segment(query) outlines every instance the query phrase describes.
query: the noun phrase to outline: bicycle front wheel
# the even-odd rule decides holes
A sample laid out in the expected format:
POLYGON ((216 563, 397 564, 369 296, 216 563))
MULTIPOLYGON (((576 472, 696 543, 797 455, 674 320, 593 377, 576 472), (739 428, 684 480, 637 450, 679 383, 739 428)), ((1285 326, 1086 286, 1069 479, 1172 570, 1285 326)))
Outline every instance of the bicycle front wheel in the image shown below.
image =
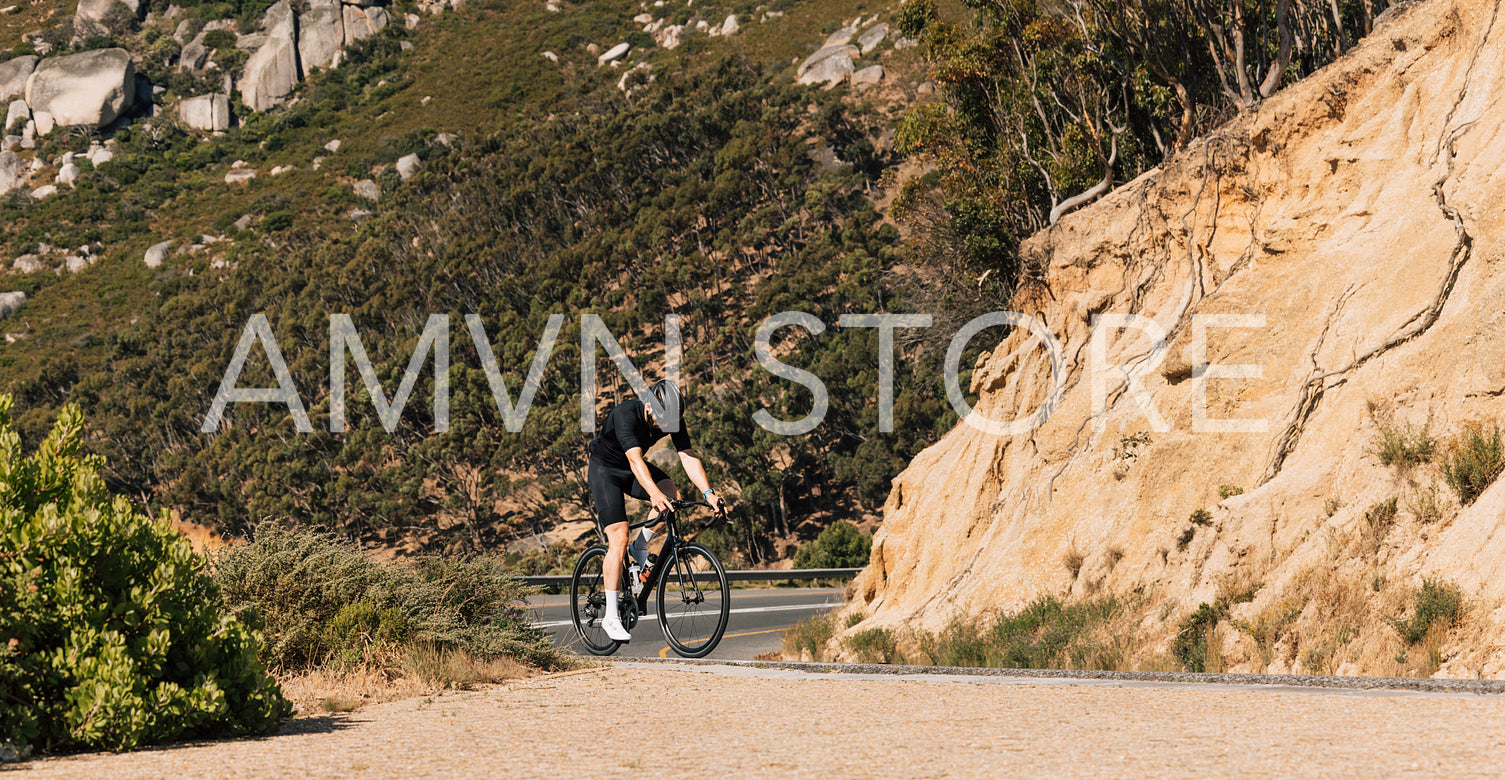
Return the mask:
POLYGON ((729 622, 730 594, 726 573, 721 563, 709 549, 698 543, 688 543, 679 546, 665 569, 657 594, 657 605, 660 622, 665 638, 678 655, 689 658, 700 658, 712 652, 722 637, 729 622))
POLYGON ((600 624, 606 613, 606 602, 603 567, 607 550, 603 547, 594 546, 582 553, 572 574, 570 585, 570 604, 572 620, 578 636, 589 653, 596 655, 611 655, 621 645, 607 636, 600 624))

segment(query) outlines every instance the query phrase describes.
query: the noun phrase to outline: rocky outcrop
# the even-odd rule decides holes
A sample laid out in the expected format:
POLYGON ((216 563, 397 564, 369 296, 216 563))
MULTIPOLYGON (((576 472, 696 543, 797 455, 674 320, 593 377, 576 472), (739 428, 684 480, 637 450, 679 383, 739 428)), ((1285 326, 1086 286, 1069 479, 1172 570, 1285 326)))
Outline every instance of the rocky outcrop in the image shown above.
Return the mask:
POLYGON ((797 82, 805 85, 823 83, 829 86, 839 84, 854 71, 854 57, 860 52, 857 47, 844 44, 823 47, 813 54, 800 65, 797 71, 797 82))
POLYGON ((382 193, 380 186, 375 181, 368 179, 357 181, 354 187, 354 191, 357 196, 373 201, 380 200, 382 193))
POLYGON ((182 123, 191 129, 203 132, 216 132, 226 130, 230 125, 230 104, 227 95, 209 94, 184 100, 179 106, 179 116, 182 123))
POLYGON ((246 61, 238 87, 248 108, 257 111, 264 111, 278 104, 289 94, 299 81, 298 52, 296 38, 297 22, 288 0, 282 0, 269 8, 265 18, 266 42, 246 61))
POLYGON ((850 82, 855 89, 868 88, 876 85, 882 81, 885 75, 885 69, 880 65, 874 65, 853 72, 850 77, 850 82))
POLYGON ((631 48, 631 44, 624 42, 614 46, 598 56, 598 66, 604 66, 617 61, 626 55, 631 48))
POLYGON ((6 319, 18 313, 25 305, 28 299, 25 293, 20 291, 0 293, 0 320, 6 319))
POLYGON ((311 0, 308 10, 301 14, 298 21, 298 50, 304 72, 308 72, 314 68, 328 68, 333 66, 345 43, 344 30, 344 14, 339 0, 311 0))
POLYGON ((0 64, 0 102, 8 102, 18 98, 24 98, 28 79, 34 70, 39 58, 31 54, 11 59, 0 64))
POLYGON ((24 180, 26 172, 26 165, 20 156, 9 150, 0 151, 0 195, 3 195, 17 188, 24 180))
POLYGON ((156 268, 161 266, 165 258, 167 252, 175 243, 171 240, 155 243, 147 249, 142 260, 148 268, 156 268))
POLYGON ((31 118, 31 113, 29 107, 23 99, 12 100, 8 107, 3 130, 7 132, 21 129, 31 118))
POLYGON ((396 163, 396 169, 401 179, 405 181, 409 179, 417 173, 422 167, 422 163, 416 152, 402 157, 396 163))
POLYGON ((1020 252, 1038 283, 1008 306, 1041 322, 1060 346, 1060 375, 1055 377, 1039 338, 1022 328, 981 356, 971 380, 978 414, 1001 423, 1049 410, 1042 425, 1026 433, 1001 436, 963 423, 918 456, 894 482, 867 569, 855 581, 848 611, 868 616, 848 632, 901 623, 935 630, 956 615, 1022 607, 1041 595, 1142 594, 1153 607, 1136 630, 1156 635, 1168 649, 1178 622, 1229 584, 1263 582, 1253 601, 1234 607, 1233 616, 1252 625, 1279 609, 1293 609, 1292 626, 1318 626, 1345 596, 1310 583, 1340 583, 1363 615, 1321 659, 1283 644, 1270 655, 1232 653, 1248 636, 1228 628, 1224 656, 1233 671, 1341 669, 1338 673, 1393 673, 1396 635, 1382 618, 1406 612, 1409 586, 1429 576, 1456 583, 1470 596, 1470 624, 1481 640, 1440 646, 1441 675, 1499 677, 1505 668, 1499 607, 1505 600, 1505 479, 1462 507, 1431 465, 1403 474, 1375 455, 1384 420, 1446 437, 1472 421, 1505 422, 1505 229, 1505 193, 1497 184, 1504 161, 1505 25, 1492 2, 1463 0, 1405 5, 1354 51, 1148 173, 1028 241, 1020 252), (1141 316, 1167 336, 1163 352, 1140 330, 1109 328, 1094 359, 1093 318, 1100 314, 1141 316), (1370 510, 1395 497, 1393 524, 1377 527, 1370 510))
POLYGON ((131 106, 136 92, 134 65, 130 55, 125 49, 113 48, 42 59, 30 76, 26 88, 26 100, 35 117, 45 112, 59 126, 103 126, 111 123, 131 106))
POLYGON ((865 31, 857 39, 857 43, 863 55, 869 54, 879 46, 888 36, 889 28, 885 22, 874 26, 865 31))
POLYGON ((113 32, 107 23, 116 6, 121 5, 131 15, 139 14, 140 8, 139 0, 78 0, 73 19, 73 41, 82 41, 91 37, 108 35, 113 32))
POLYGON ((353 5, 345 5, 343 13, 343 30, 345 41, 348 44, 371 36, 383 29, 390 22, 390 17, 387 11, 383 8, 376 6, 365 8, 353 5))

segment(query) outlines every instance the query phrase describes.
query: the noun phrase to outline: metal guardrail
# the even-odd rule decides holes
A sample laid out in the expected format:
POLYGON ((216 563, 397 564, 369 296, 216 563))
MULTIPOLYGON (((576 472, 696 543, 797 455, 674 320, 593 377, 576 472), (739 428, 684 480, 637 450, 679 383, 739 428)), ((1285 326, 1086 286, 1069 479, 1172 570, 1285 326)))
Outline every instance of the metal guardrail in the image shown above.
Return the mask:
MULTIPOLYGON (((827 569, 773 570, 745 570, 727 571, 728 581, 774 581, 797 580, 838 579, 854 577, 862 568, 833 568, 827 569)), ((518 578, 526 585, 535 586, 568 585, 571 575, 548 575, 546 576, 527 576, 518 578)))

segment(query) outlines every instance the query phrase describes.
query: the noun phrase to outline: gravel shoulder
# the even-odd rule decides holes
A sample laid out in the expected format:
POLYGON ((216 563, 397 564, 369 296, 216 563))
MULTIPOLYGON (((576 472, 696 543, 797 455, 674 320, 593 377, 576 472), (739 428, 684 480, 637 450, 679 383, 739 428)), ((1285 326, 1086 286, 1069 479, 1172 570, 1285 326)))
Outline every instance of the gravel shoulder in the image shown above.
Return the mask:
POLYGON ((1392 691, 1344 691, 946 675, 940 676, 848 675, 745 667, 626 663, 464 692, 375 705, 354 713, 300 718, 271 738, 177 745, 125 755, 94 754, 29 762, 16 770, 15 777, 545 777, 704 777, 823 776, 993 777, 1021 773, 1077 776, 1246 777, 1496 776, 1505 758, 1505 697, 1392 691))

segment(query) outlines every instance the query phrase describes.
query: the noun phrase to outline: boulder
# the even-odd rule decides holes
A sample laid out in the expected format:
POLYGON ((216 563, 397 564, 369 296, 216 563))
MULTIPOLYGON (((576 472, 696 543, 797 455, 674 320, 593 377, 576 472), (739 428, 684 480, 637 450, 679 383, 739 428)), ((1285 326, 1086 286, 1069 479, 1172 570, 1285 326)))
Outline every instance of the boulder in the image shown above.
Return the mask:
POLYGON ((660 30, 654 34, 655 40, 658 46, 665 49, 675 49, 681 42, 681 35, 685 29, 683 25, 671 25, 660 30))
POLYGON ((870 28, 857 38, 857 44, 860 48, 862 54, 867 54, 879 46, 888 36, 889 28, 887 24, 883 23, 870 28))
POLYGON ((550 60, 551 62, 558 63, 559 59, 557 54, 551 51, 545 51, 541 53, 542 58, 543 57, 550 60))
POLYGON ((805 61, 799 68, 797 81, 801 84, 814 84, 823 82, 829 87, 839 83, 854 71, 853 57, 858 53, 857 47, 844 45, 820 50, 805 61))
POLYGON ((30 196, 36 200, 43 200, 57 193, 57 187, 54 185, 45 185, 31 191, 30 196))
POLYGON ((616 61, 624 57, 631 48, 631 43, 623 42, 615 46, 598 56, 598 66, 603 66, 616 61))
POLYGON ((442 132, 435 136, 435 142, 440 144, 448 148, 453 148, 458 140, 458 136, 452 133, 442 132))
POLYGON ((369 37, 385 27, 390 20, 390 16, 385 9, 379 7, 363 8, 347 4, 343 9, 343 23, 344 43, 348 44, 369 37))
POLYGON ((354 191, 356 195, 374 201, 378 201, 382 194, 380 186, 372 180, 367 179, 357 182, 354 186, 354 191))
POLYGON ((401 179, 406 181, 418 172, 422 167, 422 163, 417 154, 413 153, 399 159, 396 164, 396 169, 401 179))
POLYGON ((802 77, 810 70, 828 58, 843 54, 850 60, 858 55, 860 51, 857 47, 844 44, 822 48, 811 55, 800 65, 797 71, 797 76, 802 77))
POLYGON ((850 77, 850 83, 855 87, 869 87, 878 84, 884 77, 885 73, 884 68, 880 65, 875 65, 853 72, 850 77))
POLYGON ((237 36, 235 46, 249 54, 253 54, 266 44, 270 37, 264 33, 252 33, 237 36))
POLYGON ((192 129, 202 132, 216 132, 228 129, 230 125, 230 104, 227 95, 209 94, 183 100, 179 107, 179 117, 183 124, 192 129))
POLYGON ((740 31, 740 27, 736 15, 732 14, 725 19, 720 29, 722 35, 733 35, 740 31))
POLYGON ((34 70, 39 58, 32 55, 25 55, 0 63, 0 102, 7 101, 24 96, 28 79, 34 70))
POLYGON ((208 61, 209 51, 203 43, 205 32, 201 32, 182 48, 179 58, 178 69, 189 71, 197 75, 201 73, 208 61))
POLYGON ((168 250, 174 245, 174 241, 168 240, 154 244, 147 249, 143 259, 145 265, 149 268, 156 268, 161 266, 168 250))
POLYGON ((366 15, 368 22, 374 33, 383 29, 390 23, 391 17, 389 12, 383 7, 376 6, 366 9, 366 15))
POLYGON ((140 0, 79 0, 73 20, 73 41, 81 41, 94 36, 108 35, 112 32, 105 23, 106 18, 117 3, 125 5, 131 13, 140 15, 140 0))
POLYGON ((64 268, 70 273, 77 273, 85 269, 91 264, 87 258, 79 255, 67 255, 64 260, 64 268))
POLYGON ((113 151, 100 147, 91 149, 88 153, 87 156, 93 166, 97 168, 112 160, 113 156, 113 151))
POLYGON ((111 123, 131 106, 135 93, 135 74, 131 55, 120 47, 44 59, 38 63, 26 86, 26 100, 35 115, 45 112, 60 126, 103 126, 111 123))
POLYGON ((12 265, 12 269, 17 273, 27 274, 42 270, 46 267, 36 254, 26 254, 20 256, 15 259, 12 265))
POLYGON ((27 297, 25 293, 20 291, 0 293, 0 319, 5 319, 18 313, 27 302, 27 297))
POLYGON ((73 185, 78 179, 80 175, 80 169, 74 162, 68 162, 62 165, 56 177, 56 182, 62 184, 73 185))
POLYGON ((12 134, 4 136, 0 143, 0 150, 13 150, 19 147, 21 140, 21 136, 12 134))
POLYGON ((232 168, 225 176, 225 182, 232 185, 237 184, 245 184, 256 177, 256 170, 249 168, 232 168))
POLYGON ((325 144, 324 148, 331 153, 337 152, 343 143, 338 139, 334 139, 325 144))
POLYGON ((3 130, 9 131, 14 128, 23 127, 27 121, 31 119, 31 113, 29 107, 24 100, 17 99, 12 101, 9 105, 3 130))
POLYGON ((263 111, 277 105, 296 85, 299 77, 296 40, 296 21, 288 0, 282 0, 269 8, 265 16, 266 41, 246 62, 239 85, 244 102, 253 111, 263 111))
POLYGON ((32 119, 35 126, 35 135, 39 137, 50 134, 56 126, 57 122, 51 113, 47 111, 39 110, 34 112, 32 119))
POLYGON ((850 43, 857 33, 857 29, 851 26, 847 26, 831 34, 823 44, 822 48, 827 48, 837 46, 844 46, 850 43))
POLYGON ((0 151, 0 195, 4 195, 20 185, 26 172, 25 162, 11 150, 0 151))

